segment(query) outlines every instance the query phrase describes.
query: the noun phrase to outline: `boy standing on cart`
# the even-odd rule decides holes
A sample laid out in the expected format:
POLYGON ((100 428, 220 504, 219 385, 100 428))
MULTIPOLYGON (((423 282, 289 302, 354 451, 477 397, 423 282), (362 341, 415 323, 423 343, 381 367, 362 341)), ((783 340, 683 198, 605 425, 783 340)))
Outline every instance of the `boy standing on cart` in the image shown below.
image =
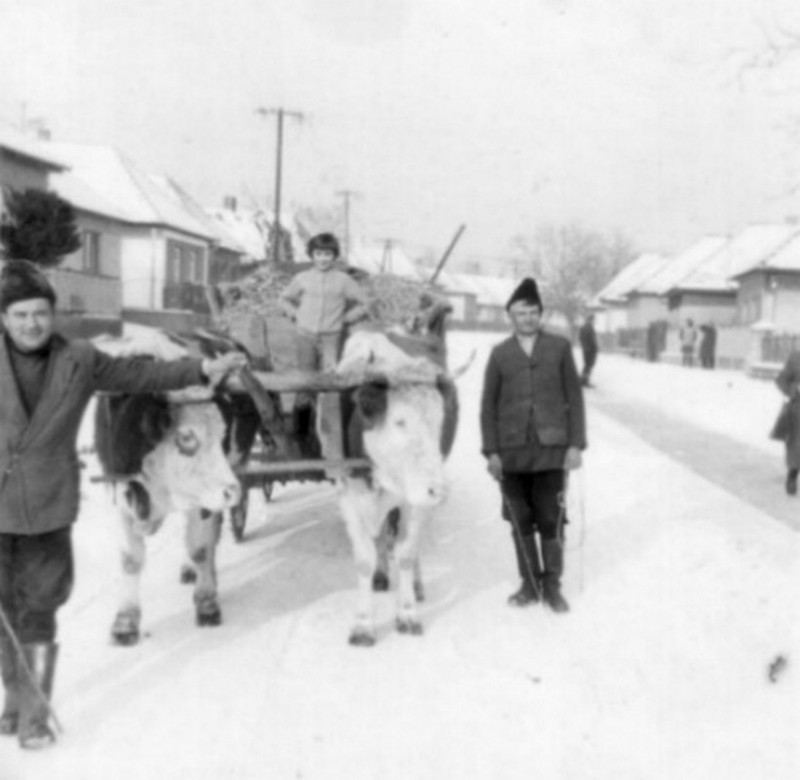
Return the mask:
MULTIPOLYGON (((334 264, 340 255, 339 242, 332 233, 322 233, 311 238, 307 245, 307 253, 312 262, 313 267, 296 275, 281 295, 279 302, 283 313, 297 324, 296 355, 298 368, 310 371, 332 371, 336 366, 341 352, 345 327, 367 317, 367 300, 365 292, 353 278, 334 264)), ((302 435, 308 430, 314 394, 298 393, 295 402, 294 424, 295 432, 302 435)), ((320 428, 324 432, 333 414, 339 411, 338 394, 321 394, 318 413, 320 421, 320 428)), ((337 451, 324 453, 328 458, 342 458, 340 442, 337 451)))

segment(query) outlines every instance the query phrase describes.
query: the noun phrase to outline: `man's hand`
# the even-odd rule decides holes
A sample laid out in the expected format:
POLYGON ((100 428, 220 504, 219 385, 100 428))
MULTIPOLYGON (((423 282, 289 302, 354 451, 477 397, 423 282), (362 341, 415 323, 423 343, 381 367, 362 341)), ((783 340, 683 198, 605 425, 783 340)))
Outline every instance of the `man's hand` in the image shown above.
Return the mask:
POLYGON ((503 469, 502 468, 502 462, 499 455, 493 454, 487 458, 487 469, 492 477, 497 481, 501 481, 503 469))
POLYGON ((207 358, 202 361, 202 371, 212 386, 218 385, 225 377, 228 373, 242 369, 248 365, 248 360, 246 354, 239 352, 230 352, 211 359, 207 358))
POLYGON ((564 468, 567 470, 572 470, 579 469, 582 465, 582 455, 581 450, 575 447, 569 447, 566 452, 564 464, 564 468))

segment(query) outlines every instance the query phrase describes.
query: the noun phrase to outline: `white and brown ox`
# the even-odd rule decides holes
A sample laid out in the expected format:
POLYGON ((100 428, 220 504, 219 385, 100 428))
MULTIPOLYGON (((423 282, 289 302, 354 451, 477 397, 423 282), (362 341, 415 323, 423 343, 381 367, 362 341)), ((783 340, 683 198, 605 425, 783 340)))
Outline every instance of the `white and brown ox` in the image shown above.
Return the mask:
MULTIPOLYGON (((116 498, 122 525, 122 548, 123 590, 121 602, 111 629, 112 641, 122 645, 134 644, 139 640, 141 617, 140 582, 146 555, 145 538, 157 532, 167 515, 177 512, 186 516, 186 540, 190 568, 182 573, 183 582, 195 582, 194 597, 197 625, 214 626, 221 624, 221 610, 218 602, 215 557, 220 534, 222 511, 237 507, 242 492, 233 468, 247 457, 259 424, 258 414, 246 396, 228 397, 209 388, 198 387, 161 394, 111 395, 98 397, 95 419, 95 445, 104 474, 125 478, 116 498)), ((113 355, 144 355, 167 360, 182 358, 195 351, 210 356, 231 349, 233 345, 201 338, 177 338, 158 331, 141 330, 132 338, 100 338, 95 345, 113 355)))
POLYGON ((338 480, 340 508, 353 546, 358 581, 357 612, 349 643, 369 647, 375 643, 373 584, 379 584, 382 573, 381 559, 390 543, 397 568, 397 600, 396 629, 404 634, 422 634, 417 601, 422 596, 418 562, 421 530, 448 495, 444 464, 455 437, 458 408, 454 382, 427 358, 413 357, 382 333, 357 332, 348 339, 337 371, 343 374, 364 372, 369 378, 349 396, 353 404, 347 429, 347 454, 367 456, 371 465, 370 475, 342 477, 338 480))

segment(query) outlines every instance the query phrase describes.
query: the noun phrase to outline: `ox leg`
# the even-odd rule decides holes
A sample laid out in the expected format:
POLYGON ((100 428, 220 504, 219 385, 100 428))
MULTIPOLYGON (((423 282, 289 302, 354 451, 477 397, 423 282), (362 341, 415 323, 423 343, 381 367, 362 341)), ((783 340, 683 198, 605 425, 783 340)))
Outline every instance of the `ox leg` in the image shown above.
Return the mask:
POLYGON ((397 535, 400 516, 398 508, 394 508, 389 513, 375 542, 376 552, 376 568, 372 580, 372 587, 375 592, 385 592, 389 590, 390 584, 390 577, 389 573, 390 561, 397 535))
POLYGON ((426 511, 412 506, 403 512, 405 523, 401 528, 395 549, 398 572, 398 606, 396 625, 398 632, 421 636, 423 628, 418 616, 417 601, 419 574, 419 551, 421 530, 426 511))
POLYGON ((347 480, 348 486, 340 495, 340 506, 351 543, 356 564, 357 582, 357 604, 355 621, 348 640, 352 646, 372 646, 376 642, 372 586, 377 560, 374 536, 368 520, 376 516, 378 508, 374 495, 361 480, 347 480))
POLYGON ((136 644, 140 638, 141 611, 140 602, 140 580, 145 561, 146 551, 144 538, 134 530, 134 519, 125 513, 122 517, 123 541, 121 551, 122 577, 122 593, 121 604, 114 619, 111 630, 111 638, 113 643, 124 646, 136 644))
POLYGON ((187 525, 187 547, 190 560, 194 566, 197 577, 195 584, 194 599, 196 614, 196 622, 198 626, 219 626, 223 620, 217 597, 216 548, 220 537, 221 513, 212 513, 205 510, 195 510, 189 513, 187 525))

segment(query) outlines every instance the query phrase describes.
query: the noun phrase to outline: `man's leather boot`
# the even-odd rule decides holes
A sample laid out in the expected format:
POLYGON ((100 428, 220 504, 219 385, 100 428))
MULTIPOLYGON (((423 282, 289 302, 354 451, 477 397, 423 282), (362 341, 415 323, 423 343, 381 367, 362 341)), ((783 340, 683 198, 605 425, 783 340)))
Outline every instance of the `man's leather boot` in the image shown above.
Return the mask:
POLYGON ((542 552, 544 563, 543 596, 544 600, 555 613, 563 613, 569 611, 569 605, 562 595, 560 589, 560 582, 563 571, 563 542, 558 539, 542 539, 542 552))
POLYGON ((539 602, 542 572, 542 568, 534 533, 523 537, 521 547, 518 535, 515 531, 512 536, 521 582, 520 588, 507 599, 510 606, 523 607, 539 602), (533 581, 530 579, 533 574, 533 581))
POLYGON ((18 736, 21 748, 36 750, 47 747, 55 742, 56 736, 49 723, 50 718, 49 703, 52 691, 58 647, 56 643, 36 643, 22 645, 28 675, 24 669, 20 669, 20 715, 18 736))

